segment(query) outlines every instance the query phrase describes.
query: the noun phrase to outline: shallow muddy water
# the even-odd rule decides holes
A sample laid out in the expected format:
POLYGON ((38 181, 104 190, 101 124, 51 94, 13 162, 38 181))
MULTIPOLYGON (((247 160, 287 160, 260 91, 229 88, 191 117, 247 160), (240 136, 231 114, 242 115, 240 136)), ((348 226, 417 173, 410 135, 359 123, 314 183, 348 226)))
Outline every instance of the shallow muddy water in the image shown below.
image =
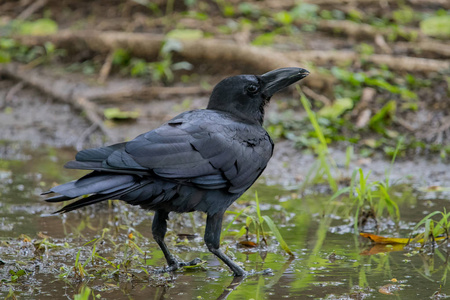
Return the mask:
MULTIPOLYGON (((199 257, 206 262, 202 266, 167 274, 155 274, 155 270, 166 264, 163 255, 151 237, 150 229, 152 213, 117 203, 107 203, 62 216, 50 214, 59 207, 44 202, 39 194, 54 184, 74 179, 85 172, 62 169, 63 164, 74 156, 73 150, 48 148, 32 149, 2 141, 0 148, 0 298, 14 296, 18 299, 70 299, 87 285, 99 299, 219 299, 351 299, 427 299, 439 292, 442 299, 450 295, 450 284, 446 278, 450 270, 448 249, 443 244, 433 251, 420 251, 414 248, 404 249, 400 246, 371 245, 368 241, 353 234, 352 220, 344 213, 350 204, 342 200, 329 201, 330 195, 318 193, 320 189, 311 188, 302 196, 292 185, 288 190, 278 186, 266 186, 258 183, 229 209, 234 212, 244 211, 224 234, 223 249, 236 260, 243 263, 246 270, 261 271, 268 268, 273 269, 273 275, 253 275, 241 280, 233 279, 229 270, 210 253, 203 244, 204 216, 200 214, 172 215, 167 240, 170 248, 184 261, 199 257), (246 236, 235 239, 236 234, 246 223, 246 215, 255 216, 255 191, 258 192, 262 215, 269 216, 276 224, 295 257, 286 254, 265 226, 268 246, 245 248, 239 244, 246 236)), ((420 192, 409 185, 392 187, 391 192, 400 207, 401 221, 398 227, 389 219, 380 218, 379 225, 382 235, 407 237, 416 222, 432 211, 450 207, 448 192, 420 192)), ((236 215, 229 212, 224 223, 224 230, 236 215)), ((256 242, 255 229, 250 225, 249 240, 256 242)), ((374 232, 375 227, 368 223, 365 231, 374 232)))

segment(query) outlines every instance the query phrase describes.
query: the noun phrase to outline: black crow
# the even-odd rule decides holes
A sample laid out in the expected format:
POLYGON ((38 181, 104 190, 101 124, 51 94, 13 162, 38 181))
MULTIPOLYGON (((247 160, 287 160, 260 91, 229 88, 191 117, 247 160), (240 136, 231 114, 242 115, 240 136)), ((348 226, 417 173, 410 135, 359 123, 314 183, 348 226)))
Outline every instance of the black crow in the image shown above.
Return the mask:
POLYGON ((155 211, 152 227, 153 236, 163 252, 168 264, 166 271, 172 271, 184 266, 198 264, 199 258, 187 263, 178 261, 170 252, 164 241, 169 212, 182 213, 196 211, 206 212, 207 216, 204 240, 209 250, 224 262, 233 272, 235 276, 243 276, 247 273, 220 250, 220 238, 223 215, 227 208, 251 186, 263 171, 272 155, 274 145, 269 135, 262 127, 265 107, 273 94, 307 76, 309 72, 300 68, 282 68, 260 75, 243 75, 226 78, 215 86, 206 109, 194 110, 182 113, 161 126, 130 141, 99 148, 83 150, 77 153, 76 160, 66 163, 65 168, 94 170, 89 174, 77 180, 57 186, 44 194, 55 193, 60 194, 45 200, 49 202, 59 202, 78 198, 58 211, 63 213, 109 199, 117 199, 155 211))

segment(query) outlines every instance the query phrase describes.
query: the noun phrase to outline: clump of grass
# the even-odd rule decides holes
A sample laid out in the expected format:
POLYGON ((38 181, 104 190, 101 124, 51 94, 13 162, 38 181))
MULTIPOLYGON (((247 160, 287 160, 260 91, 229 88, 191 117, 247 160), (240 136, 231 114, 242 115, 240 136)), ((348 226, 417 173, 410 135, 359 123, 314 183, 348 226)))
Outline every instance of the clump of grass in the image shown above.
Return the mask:
POLYGON ((89 300, 91 295, 93 296, 93 300, 94 299, 96 298, 92 290, 92 293, 90 288, 86 286, 82 286, 79 293, 75 295, 74 296, 74 300, 89 300))
POLYGON ((354 223, 354 229, 355 235, 364 225, 366 219, 371 217, 375 220, 378 229, 378 218, 383 215, 385 208, 390 216, 397 224, 400 218, 400 212, 397 203, 389 196, 389 185, 381 181, 369 182, 368 179, 370 172, 365 176, 361 168, 353 172, 351 185, 349 189, 349 199, 355 208, 354 223), (358 173, 359 175, 359 184, 355 186, 355 180, 358 173))
POLYGON ((128 74, 134 77, 151 77, 153 81, 158 82, 169 83, 174 80, 174 71, 181 70, 192 70, 192 65, 186 61, 178 62, 173 62, 173 52, 177 52, 181 47, 177 41, 173 39, 167 38, 160 50, 158 60, 154 62, 148 62, 145 60, 140 58, 132 57, 129 52, 123 49, 118 49, 113 52, 113 64, 119 67, 122 73, 128 74))
POLYGON ((397 225, 401 217, 398 205, 390 195, 389 191, 390 187, 390 173, 402 143, 402 139, 398 143, 393 155, 390 168, 386 171, 385 180, 370 182, 369 180, 370 170, 367 174, 360 168, 352 172, 351 182, 349 187, 342 188, 335 193, 331 198, 330 201, 332 201, 341 195, 348 193, 348 200, 351 204, 348 209, 349 216, 354 209, 354 233, 357 234, 364 226, 368 219, 372 218, 375 222, 378 230, 378 218, 383 215, 385 209, 397 225))
POLYGON ((266 237, 269 232, 264 231, 264 225, 265 223, 270 230, 270 233, 273 234, 279 243, 281 248, 287 253, 292 256, 294 256, 293 252, 292 252, 279 231, 276 225, 270 217, 266 215, 262 215, 260 207, 259 200, 257 192, 255 192, 256 210, 256 214, 251 214, 244 212, 248 209, 245 208, 238 212, 227 211, 235 215, 234 219, 223 229, 223 232, 228 232, 235 221, 242 215, 246 216, 246 221, 244 226, 235 234, 235 239, 238 239, 246 234, 246 240, 249 241, 249 232, 251 227, 253 227, 255 231, 257 245, 263 242, 267 245, 267 239, 266 237))
POLYGON ((435 239, 441 236, 445 236, 448 243, 450 240, 450 212, 447 212, 445 206, 443 211, 435 211, 430 213, 417 223, 412 232, 416 232, 421 226, 424 226, 424 231, 413 238, 410 243, 413 244, 422 239, 424 241, 423 245, 424 245, 430 242, 433 248, 434 246, 435 239), (432 218, 440 215, 441 219, 437 221, 432 218))

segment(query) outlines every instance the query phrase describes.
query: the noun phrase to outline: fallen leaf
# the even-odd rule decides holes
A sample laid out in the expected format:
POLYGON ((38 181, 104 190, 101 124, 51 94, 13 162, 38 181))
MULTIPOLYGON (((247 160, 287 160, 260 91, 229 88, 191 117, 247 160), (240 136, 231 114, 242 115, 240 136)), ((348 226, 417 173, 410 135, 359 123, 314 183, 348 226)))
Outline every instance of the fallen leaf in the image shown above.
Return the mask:
POLYGON ((251 241, 240 241, 239 244, 246 247, 252 248, 257 246, 257 244, 251 241))
MULTIPOLYGON (((377 244, 407 244, 414 239, 412 238, 403 238, 385 237, 368 233, 360 233, 360 235, 369 239, 373 242, 377 244)), ((435 241, 437 241, 443 240, 447 237, 439 237, 435 238, 435 241)), ((418 243, 424 243, 424 239, 420 239, 414 242, 418 243)))
POLYGON ((410 238, 403 238, 385 237, 368 233, 360 233, 360 235, 369 239, 375 243, 380 244, 407 244, 410 240, 410 238))

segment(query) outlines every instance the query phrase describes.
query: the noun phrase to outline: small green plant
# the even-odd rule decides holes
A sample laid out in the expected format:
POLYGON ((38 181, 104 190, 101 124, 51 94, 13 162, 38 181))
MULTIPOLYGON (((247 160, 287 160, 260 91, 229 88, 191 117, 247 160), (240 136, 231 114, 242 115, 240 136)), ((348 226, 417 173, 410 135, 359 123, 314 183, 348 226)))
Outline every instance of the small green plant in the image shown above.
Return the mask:
POLYGON ((178 51, 181 47, 178 41, 169 37, 161 48, 159 55, 159 60, 154 62, 148 62, 144 59, 132 57, 125 49, 116 49, 113 55, 113 64, 117 66, 127 73, 134 77, 142 77, 149 76, 156 82, 161 82, 168 83, 174 81, 174 71, 181 70, 188 70, 192 69, 192 65, 185 61, 175 63, 173 62, 172 53, 178 51))
POLYGON ((10 276, 11 274, 9 282, 13 283, 17 282, 20 277, 27 275, 26 271, 22 269, 20 269, 16 271, 10 270, 9 272, 10 276))
POLYGON ((294 255, 287 244, 284 240, 276 225, 270 217, 266 215, 262 215, 261 213, 258 195, 255 191, 256 210, 256 214, 249 214, 245 212, 246 208, 245 208, 238 212, 233 212, 229 211, 229 213, 235 214, 235 218, 223 229, 223 232, 228 232, 235 221, 242 215, 246 216, 246 221, 237 234, 235 234, 235 240, 241 237, 245 234, 247 238, 247 242, 249 240, 248 233, 252 224, 255 231, 256 237, 256 244, 263 242, 267 245, 267 241, 266 237, 267 233, 264 231, 264 224, 266 224, 269 228, 279 243, 281 248, 287 253, 292 256, 294 255))
POLYGON ((441 236, 445 236, 448 243, 450 239, 450 212, 447 212, 445 206, 443 211, 435 211, 430 213, 417 223, 413 230, 414 233, 422 226, 424 226, 424 231, 416 236, 411 241, 411 243, 415 243, 417 240, 424 239, 424 246, 428 242, 434 242, 437 237, 441 236), (442 218, 439 220, 435 220, 432 218, 436 216, 440 216, 442 218))
POLYGON ((356 209, 354 219, 354 225, 355 233, 357 233, 358 227, 362 227, 364 221, 361 217, 363 212, 365 212, 367 216, 373 217, 375 221, 382 215, 385 209, 389 212, 388 213, 395 222, 398 222, 400 218, 400 214, 398 206, 388 193, 389 186, 385 182, 377 181, 369 183, 368 179, 370 172, 365 176, 361 168, 358 170, 359 176, 359 185, 357 186, 353 185, 356 173, 356 170, 353 174, 352 179, 352 184, 355 188, 350 190, 350 197, 356 205, 356 209))
MULTIPOLYGON (((89 300, 91 295, 91 290, 90 288, 86 286, 82 286, 78 294, 74 295, 74 300, 89 300)), ((93 296, 93 300, 94 298, 95 300, 95 296, 93 296)), ((92 294, 93 295, 93 291, 92 294)))
MULTIPOLYGON (((400 95, 402 99, 408 100, 411 99, 417 99, 417 95, 406 87, 398 84, 392 84, 387 81, 389 80, 393 80, 395 75, 387 70, 378 70, 374 69, 369 72, 353 72, 346 69, 337 67, 333 67, 330 72, 338 79, 345 83, 349 84, 353 87, 370 86, 385 90, 391 93, 400 95)), ((346 95, 341 95, 344 97, 346 95)))
POLYGON ((450 36, 450 15, 443 15, 441 16, 434 16, 426 19, 421 22, 420 25, 421 31, 427 35, 444 39, 448 39, 450 36))
POLYGON ((8 63, 12 61, 16 61, 28 64, 28 67, 33 67, 41 64, 45 64, 50 62, 55 59, 66 55, 66 51, 62 49, 57 49, 51 42, 47 42, 42 46, 35 46, 31 47, 23 45, 16 41, 12 39, 3 36, 0 40, 0 63, 8 63))
MULTIPOLYGON (((320 126, 318 122, 315 114, 312 110, 309 102, 305 96, 301 92, 297 84, 297 90, 301 96, 300 99, 302 104, 308 115, 309 120, 313 126, 320 143, 316 145, 314 149, 316 154, 318 155, 319 161, 316 172, 316 179, 319 174, 325 173, 327 177, 328 183, 330 187, 333 191, 337 191, 338 187, 336 182, 331 171, 331 168, 335 168, 336 165, 334 161, 329 155, 328 146, 320 126)), ((304 180, 304 187, 308 182, 310 180, 304 180)), ((311 174, 311 170, 306 177, 309 179, 311 174)))

